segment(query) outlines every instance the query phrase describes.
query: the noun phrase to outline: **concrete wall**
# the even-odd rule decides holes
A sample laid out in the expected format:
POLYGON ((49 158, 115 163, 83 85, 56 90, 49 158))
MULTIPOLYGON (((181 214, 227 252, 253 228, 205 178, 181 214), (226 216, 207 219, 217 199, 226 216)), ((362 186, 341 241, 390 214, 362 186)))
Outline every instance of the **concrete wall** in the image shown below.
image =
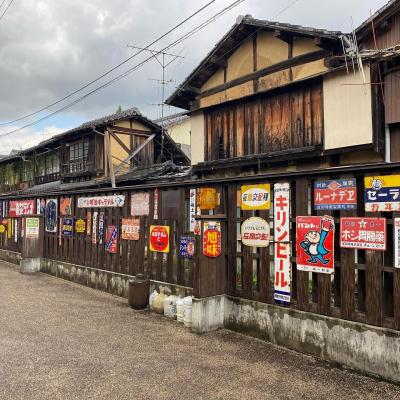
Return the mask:
POLYGON ((2 260, 13 264, 20 265, 21 255, 20 253, 4 250, 0 250, 0 260, 2 260))
POLYGON ((227 328, 250 334, 264 339, 276 344, 319 357, 327 361, 337 363, 365 373, 381 377, 400 384, 400 332, 334 318, 299 311, 282 307, 235 298, 226 298, 224 311, 225 317, 224 323, 227 328))

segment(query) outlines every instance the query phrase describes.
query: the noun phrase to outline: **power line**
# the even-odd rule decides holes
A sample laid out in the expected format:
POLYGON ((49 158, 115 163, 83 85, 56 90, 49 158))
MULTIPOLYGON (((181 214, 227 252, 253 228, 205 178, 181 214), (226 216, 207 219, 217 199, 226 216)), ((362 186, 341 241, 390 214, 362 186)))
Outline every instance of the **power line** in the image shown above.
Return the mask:
MULTIPOLYGON (((145 50, 140 50, 109 70, 105 72, 95 79, 86 84, 78 89, 77 89, 60 99, 38 110, 31 113, 7 122, 1 122, 0 125, 10 125, 33 116, 42 112, 62 102, 87 88, 100 80, 125 64, 143 52, 145 50)), ((205 9, 215 2, 217 0, 211 0, 192 14, 184 19, 172 28, 162 35, 147 45, 146 48, 148 48, 152 46, 180 27, 192 18, 199 14, 205 9)), ((11 2, 7 8, 10 6, 13 0, 11 2)))
MULTIPOLYGON (((0 17, 0 21, 2 19, 10 7, 14 0, 11 0, 7 7, 6 7, 4 11, 0 17)), ((4 0, 1 5, 0 8, 2 7, 5 1, 6 0, 4 0)))
MULTIPOLYGON (((62 111, 66 110, 90 96, 114 83, 124 78, 154 58, 153 55, 129 69, 123 73, 96 88, 70 103, 51 113, 33 122, 13 130, 0 135, 1 138, 35 125, 57 114, 62 111)), ((207 20, 179 38, 156 53, 157 55, 174 47, 190 37, 235 7, 246 0, 237 0, 207 20)))

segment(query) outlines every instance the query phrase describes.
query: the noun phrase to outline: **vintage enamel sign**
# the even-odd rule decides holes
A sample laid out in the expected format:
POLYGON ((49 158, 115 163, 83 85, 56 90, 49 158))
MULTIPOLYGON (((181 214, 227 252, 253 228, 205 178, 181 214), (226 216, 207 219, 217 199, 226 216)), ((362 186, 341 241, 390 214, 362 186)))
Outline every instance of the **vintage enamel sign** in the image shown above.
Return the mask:
POLYGON ((180 253, 181 257, 186 258, 193 258, 194 254, 194 245, 195 241, 194 237, 186 236, 182 236, 180 240, 180 253))
POLYGON ((215 208, 215 207, 219 205, 219 199, 218 192, 213 188, 199 188, 197 194, 197 204, 200 210, 211 210, 215 208))
POLYGON ((251 217, 243 222, 241 228, 241 236, 242 244, 247 246, 262 247, 267 247, 270 242, 270 228, 269 223, 265 220, 261 218, 257 217, 251 217))
POLYGON ((77 203, 77 208, 102 208, 119 207, 123 207, 125 203, 125 195, 113 195, 111 196, 85 197, 78 198, 77 203))
POLYGON ((297 269, 305 271, 330 274, 334 272, 334 231, 335 227, 333 218, 329 216, 298 216, 296 219, 296 253, 297 269))
POLYGON ((150 225, 150 251, 156 252, 169 253, 169 240, 170 226, 160 226, 150 225))
POLYGON ((31 218, 26 218, 25 223, 25 234, 26 238, 31 238, 35 239, 39 237, 39 218, 35 218, 29 217, 31 218))
POLYGON ((118 227, 113 225, 108 225, 106 231, 106 251, 109 253, 113 254, 117 254, 118 252, 118 227))
POLYGON ((274 184, 274 236, 275 242, 290 242, 290 185, 287 181, 287 183, 280 183, 274 184))
POLYGON ((104 235, 105 223, 105 214, 104 212, 100 212, 99 214, 98 225, 98 240, 99 244, 103 244, 104 235))
POLYGON ((271 202, 270 193, 270 184, 261 184, 259 185, 248 185, 242 186, 241 191, 241 210, 269 210, 271 202))
POLYGON ((93 213, 92 231, 92 243, 95 244, 97 243, 97 237, 98 219, 98 212, 96 211, 94 212, 93 213))
POLYGON ((222 251, 221 246, 221 226, 220 222, 214 221, 205 221, 203 225, 203 254, 208 257, 214 258, 220 256, 222 251))
POLYGON ((150 207, 150 194, 146 192, 140 192, 136 193, 131 194, 131 215, 134 216, 145 216, 149 215, 150 207))
POLYGON ((74 228, 74 218, 70 217, 66 217, 62 218, 62 226, 61 233, 62 231, 62 236, 67 237, 71 237, 73 236, 74 228))
POLYGON ((75 224, 75 229, 76 233, 77 233, 81 234, 86 232, 86 221, 84 219, 78 218, 80 219, 76 219, 75 224))
POLYGON ((45 218, 45 228, 46 232, 52 233, 56 233, 57 231, 58 219, 58 204, 57 199, 47 199, 46 201, 45 218))
POLYGON ((61 198, 60 203, 60 215, 65 216, 71 215, 72 213, 72 198, 61 198))
POLYGON ((136 241, 139 240, 140 228, 140 219, 138 218, 123 218, 121 224, 121 239, 126 240, 132 240, 136 241))
POLYGON ((368 250, 375 250, 382 251, 386 250, 386 218, 376 218, 356 217, 358 218, 343 217, 340 221, 340 246, 343 248, 350 248, 368 250))
POLYGON ((393 242, 394 248, 394 267, 396 268, 400 268, 400 218, 394 218, 394 244, 393 242))
POLYGON ((86 226, 86 235, 89 236, 91 235, 92 219, 92 215, 91 211, 88 211, 86 221, 87 221, 86 226))
POLYGON ((189 208, 189 230, 190 232, 194 232, 196 224, 195 216, 196 214, 196 189, 190 189, 189 208))
POLYGON ((365 211, 370 212, 386 211, 390 212, 395 211, 400 211, 400 175, 388 175, 386 176, 364 177, 365 193, 365 211))
POLYGON ((274 246, 274 250, 275 254, 274 259, 275 279, 274 286, 274 300, 281 303, 286 304, 290 304, 291 294, 291 263, 290 259, 291 251, 291 247, 289 243, 280 243, 276 242, 274 246))
POLYGON ((25 215, 34 215, 35 213, 35 200, 23 200, 19 201, 10 201, 9 206, 9 213, 10 217, 17 217, 25 215))
POLYGON ((314 184, 314 206, 315 210, 342 210, 357 209, 357 195, 356 180, 350 178, 348 179, 327 180, 321 181, 316 181, 314 184))

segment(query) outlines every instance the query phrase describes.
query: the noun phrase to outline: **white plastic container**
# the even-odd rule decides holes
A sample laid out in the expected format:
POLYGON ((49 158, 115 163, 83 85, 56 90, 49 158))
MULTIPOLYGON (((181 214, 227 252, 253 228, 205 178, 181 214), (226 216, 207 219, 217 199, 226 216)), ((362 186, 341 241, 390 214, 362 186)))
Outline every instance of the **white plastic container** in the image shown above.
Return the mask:
POLYGON ((184 321, 184 300, 180 295, 176 302, 177 316, 177 320, 178 322, 183 323, 184 321))
POLYGON ((159 293, 155 290, 150 294, 149 299, 149 306, 152 311, 153 309, 153 303, 155 298, 158 294, 159 293))
POLYGON ((173 295, 169 295, 171 296, 167 296, 164 300, 164 315, 169 318, 175 319, 177 314, 177 308, 176 303, 178 299, 177 296, 173 295))
POLYGON ((187 296, 189 297, 185 297, 183 301, 184 311, 184 324, 185 326, 190 328, 192 325, 192 296, 187 296))

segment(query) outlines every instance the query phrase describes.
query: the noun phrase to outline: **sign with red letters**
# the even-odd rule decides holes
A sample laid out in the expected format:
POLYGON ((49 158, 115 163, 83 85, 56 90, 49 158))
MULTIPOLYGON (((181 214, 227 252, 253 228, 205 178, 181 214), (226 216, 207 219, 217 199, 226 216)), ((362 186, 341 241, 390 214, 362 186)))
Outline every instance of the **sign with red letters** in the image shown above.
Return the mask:
POLYGON ((290 256, 291 252, 289 243, 283 243, 275 242, 275 252, 274 263, 275 271, 274 294, 274 300, 281 303, 288 304, 290 303, 291 295, 291 265, 290 256))
POLYGON ((257 217, 251 217, 243 222, 241 228, 241 236, 242 244, 247 246, 262 247, 268 247, 270 240, 270 228, 269 223, 265 220, 261 218, 257 217))
POLYGON ((382 251, 386 250, 386 218, 376 218, 356 217, 352 218, 343 217, 340 221, 340 246, 343 248, 350 248, 368 250, 373 250, 382 251))
POLYGON ((9 216, 12 217, 17 217, 25 215, 34 215, 36 207, 35 200, 22 200, 18 201, 10 201, 9 210, 9 216))
POLYGON ((169 240, 170 226, 160 226, 150 225, 150 251, 156 252, 169 253, 169 240))
POLYGON ((334 219, 329 216, 298 216, 296 219, 296 253, 297 269, 305 271, 330 274, 334 272, 334 219))
POLYGON ((287 181, 286 183, 278 183, 274 184, 274 236, 275 242, 290 242, 290 185, 287 181))

